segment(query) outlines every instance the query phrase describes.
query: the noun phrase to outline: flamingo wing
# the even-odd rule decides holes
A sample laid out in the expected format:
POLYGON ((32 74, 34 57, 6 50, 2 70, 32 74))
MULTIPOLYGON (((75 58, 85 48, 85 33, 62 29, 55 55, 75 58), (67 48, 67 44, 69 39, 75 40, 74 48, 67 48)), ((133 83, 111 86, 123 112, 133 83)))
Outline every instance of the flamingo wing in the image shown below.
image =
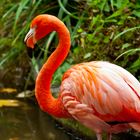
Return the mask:
POLYGON ((104 124, 105 129, 110 127, 104 122, 107 121, 140 121, 139 114, 140 116, 140 84, 133 75, 132 75, 124 69, 116 65, 107 62, 97 61, 93 62, 76 65, 69 70, 64 74, 62 85, 61 87, 62 99, 64 106, 73 117, 80 121, 84 122, 83 119, 90 123, 90 125, 92 121, 90 119, 91 117, 94 121, 93 116, 98 123, 104 124), (78 108, 78 112, 85 112, 82 118, 80 113, 77 113, 77 106, 78 108), (76 102, 74 106, 73 101, 76 102), (73 98, 74 100, 69 99, 73 98))
POLYGON ((62 92, 62 97, 64 105, 64 106, 72 117, 80 122, 84 125, 91 129, 97 133, 101 133, 103 131, 101 130, 108 131, 109 131, 110 127, 110 125, 105 122, 101 119, 95 115, 94 116, 93 111, 88 105, 84 104, 81 103, 67 93, 66 97, 62 92))
MULTIPOLYGON (((129 110, 133 110, 136 112, 140 113, 140 84, 134 76, 124 69, 116 65, 104 62, 100 62, 100 65, 106 65, 101 68, 100 68, 96 74, 97 80, 98 78, 99 83, 101 83, 100 90, 101 90, 101 94, 99 94, 96 96, 101 95, 101 102, 99 102, 105 106, 101 113, 103 112, 105 113, 114 114, 114 115, 119 113, 124 107, 129 110), (107 98, 102 96, 104 95, 103 94, 107 95, 107 98), (110 108, 109 110, 107 109, 110 108)), ((99 97, 98 98, 99 100, 99 97)))

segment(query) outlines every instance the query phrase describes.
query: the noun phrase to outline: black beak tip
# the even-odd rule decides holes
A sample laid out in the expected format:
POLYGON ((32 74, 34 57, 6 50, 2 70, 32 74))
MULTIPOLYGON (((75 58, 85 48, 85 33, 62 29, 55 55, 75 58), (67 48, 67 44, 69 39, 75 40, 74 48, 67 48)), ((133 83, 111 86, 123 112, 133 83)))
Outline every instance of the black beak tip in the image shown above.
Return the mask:
POLYGON ((38 50, 37 49, 39 48, 37 44, 34 44, 34 49, 29 47, 27 47, 26 46, 28 55, 31 59, 33 57, 37 57, 38 56, 37 53, 38 55, 38 50))

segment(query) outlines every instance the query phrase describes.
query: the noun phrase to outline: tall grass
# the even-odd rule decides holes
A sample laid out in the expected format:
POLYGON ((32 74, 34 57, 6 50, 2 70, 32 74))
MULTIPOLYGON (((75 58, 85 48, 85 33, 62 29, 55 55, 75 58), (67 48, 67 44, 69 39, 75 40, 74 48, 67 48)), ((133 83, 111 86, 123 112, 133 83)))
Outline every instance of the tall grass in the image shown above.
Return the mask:
POLYGON ((140 19, 140 5, 139 1, 119 0, 100 0, 102 1, 94 0, 87 0, 87 5, 86 12, 88 17, 87 22, 84 22, 79 30, 80 31, 76 34, 79 34, 78 39, 80 38, 79 44, 78 45, 79 47, 75 49, 73 55, 75 55, 75 61, 78 60, 82 61, 103 60, 109 61, 117 64, 127 69, 132 73, 138 78, 139 78, 140 69, 139 64, 140 60, 139 62, 140 55, 138 49, 139 51, 140 43, 140 25, 139 27, 140 22, 139 17, 140 19), (133 66, 137 65, 138 66, 134 68, 133 66))
MULTIPOLYGON (((56 1, 46 0, 47 1, 40 0, 36 1, 24 0, 19 1, 9 0, 11 1, 7 0, 6 1, 2 0, 4 6, 3 9, 2 13, 1 26, 5 27, 1 30, 2 33, 5 32, 2 36, 0 40, 0 49, 1 53, 0 62, 0 66, 3 70, 7 64, 11 62, 15 61, 16 57, 20 57, 20 55, 26 51, 24 42, 23 42, 25 34, 26 34, 29 29, 29 26, 31 21, 36 15, 46 13, 52 14, 56 16, 62 20, 66 25, 69 29, 72 36, 76 35, 76 32, 78 28, 82 23, 83 18, 83 14, 79 17, 77 8, 73 7, 73 2, 69 4, 68 0, 60 0, 56 1), (75 10, 71 12, 70 12, 66 9, 75 10), (71 22, 75 22, 74 24, 71 22)), ((57 44, 58 40, 54 32, 51 35, 43 41, 38 44, 40 46, 36 53, 38 53, 38 57, 36 59, 35 55, 31 60, 32 63, 31 68, 26 81, 24 90, 26 87, 27 89, 28 83, 30 83, 30 79, 35 79, 36 76, 40 69, 40 68, 47 58, 52 51, 52 47, 53 49, 57 44)), ((72 64, 70 64, 66 62, 62 65, 58 71, 54 76, 53 84, 59 83, 62 73, 72 64)), ((74 38, 74 37, 72 39, 72 44, 75 45, 74 38)), ((75 5, 77 5, 77 2, 75 2, 75 5)), ((24 62, 24 57, 23 60, 24 62)), ((73 61, 68 61, 71 62, 73 61)))
MULTIPOLYGON (((25 45, 23 42, 24 37, 28 30, 31 21, 36 15, 45 13, 52 14, 58 17, 65 23, 69 30, 71 34, 71 38, 72 46, 69 55, 66 60, 54 75, 53 84, 59 84, 61 80, 62 74, 73 64, 86 61, 99 60, 104 60, 113 62, 126 68, 131 72, 139 79, 140 66, 140 62, 139 60, 140 56, 139 52, 140 42, 140 25, 139 27, 140 22, 139 17, 140 19, 140 4, 138 1, 120 0, 86 0, 82 1, 74 0, 69 1, 67 0, 59 0, 55 1, 47 0, 36 0, 32 1, 28 0, 20 0, 22 1, 14 0, 1 0, 1 4, 2 4, 0 12, 1 16, 0 29, 1 38, 0 39, 0 66, 2 70, 9 63, 15 61, 16 58, 22 56, 21 54, 26 52, 25 45)), ((26 89, 30 82, 30 78, 34 80, 42 65, 55 48, 56 44, 57 46, 58 39, 54 31, 53 33, 43 40, 38 43, 39 48, 32 54, 38 54, 37 57, 34 55, 31 60, 32 64, 28 74, 25 86, 26 89)))

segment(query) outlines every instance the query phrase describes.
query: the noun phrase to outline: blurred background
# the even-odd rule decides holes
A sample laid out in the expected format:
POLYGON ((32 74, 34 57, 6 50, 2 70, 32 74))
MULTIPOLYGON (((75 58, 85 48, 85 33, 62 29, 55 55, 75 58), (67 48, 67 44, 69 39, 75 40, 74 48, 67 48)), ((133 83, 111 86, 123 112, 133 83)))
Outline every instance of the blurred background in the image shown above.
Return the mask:
POLYGON ((23 41, 26 33, 29 29, 30 22, 36 15, 46 13, 54 15, 60 18, 66 25, 69 29, 71 34, 71 38, 72 44, 70 53, 66 60, 63 64, 58 70, 54 76, 52 85, 59 85, 61 81, 61 77, 64 71, 66 71, 71 65, 82 62, 96 60, 103 60, 112 62, 117 64, 125 68, 133 74, 139 81, 140 77, 140 7, 140 1, 138 0, 69 0, 60 0, 56 1, 46 0, 1 0, 0 5, 0 48, 0 87, 8 87, 15 88, 21 91, 25 89, 34 89, 34 81, 37 73, 42 65, 55 48, 57 41, 57 37, 54 32, 53 34, 38 43, 38 47, 34 51, 27 50, 26 46, 23 41))

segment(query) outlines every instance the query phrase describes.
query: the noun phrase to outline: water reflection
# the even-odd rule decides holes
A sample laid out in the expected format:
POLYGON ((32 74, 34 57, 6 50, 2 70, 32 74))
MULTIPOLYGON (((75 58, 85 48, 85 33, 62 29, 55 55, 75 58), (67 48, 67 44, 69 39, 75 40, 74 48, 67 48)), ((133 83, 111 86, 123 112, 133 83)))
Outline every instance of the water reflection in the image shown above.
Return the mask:
MULTIPOLYGON (((18 106, 17 105, 14 107, 0 107, 0 140, 91 140, 91 138, 84 137, 82 136, 78 137, 74 134, 69 132, 61 127, 61 130, 59 125, 59 128, 57 123, 56 125, 56 121, 51 118, 47 113, 42 112, 34 103, 20 102, 16 102, 18 101, 12 103, 17 103, 21 106, 16 107, 18 106)), ((112 140, 138 140, 140 139, 140 135, 136 136, 134 134, 128 133, 120 133, 122 134, 113 135, 113 136, 112 140)))
POLYGON ((51 119, 47 114, 40 111, 40 109, 32 105, 32 107, 30 104, 30 107, 15 107, 4 107, 0 108, 0 140, 70 140, 70 136, 64 133, 56 127, 54 120, 51 119))

